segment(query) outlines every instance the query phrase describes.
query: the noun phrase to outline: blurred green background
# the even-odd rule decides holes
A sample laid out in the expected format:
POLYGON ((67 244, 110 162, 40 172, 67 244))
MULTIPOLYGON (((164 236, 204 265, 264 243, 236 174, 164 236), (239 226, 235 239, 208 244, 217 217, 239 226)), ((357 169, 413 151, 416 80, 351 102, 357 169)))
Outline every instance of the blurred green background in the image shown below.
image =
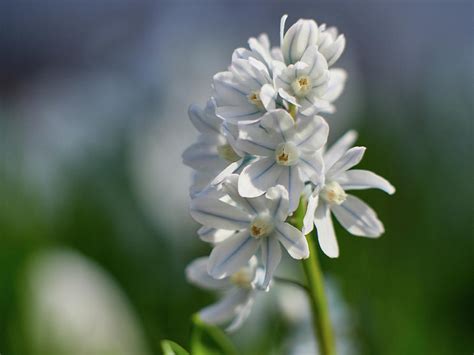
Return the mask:
MULTIPOLYGON (((386 234, 377 241, 354 237, 336 226, 342 256, 334 261, 321 255, 324 272, 328 274, 340 354, 468 354, 474 351, 473 119, 474 46, 472 1, 368 2, 279 2, 204 2, 198 5, 185 2, 120 1, 110 2, 48 0, 41 4, 31 1, 7 1, 0 4, 0 189, 0 353, 5 354, 158 354, 160 339, 168 338, 188 347, 191 315, 216 297, 186 284, 184 268, 194 257, 206 255, 210 249, 195 236, 196 226, 187 213, 187 194, 191 172, 181 164, 180 154, 196 135, 185 114, 190 102, 205 103, 213 73, 226 69, 234 47, 245 46, 247 38, 266 31, 277 45, 280 15, 288 12, 290 24, 302 16, 337 26, 346 36, 349 45, 339 64, 349 72, 349 81, 335 114, 329 117, 332 141, 352 127, 360 133, 358 144, 369 148, 361 166, 383 175, 398 188, 394 197, 375 190, 356 193, 373 206, 386 226, 386 234), (52 329, 62 316, 66 320, 62 328, 71 327, 72 338, 52 329), (124 333, 133 334, 129 349, 116 347, 124 333), (72 307, 85 319, 72 326, 74 315, 63 311, 72 307), (98 347, 78 347, 74 335, 87 344, 97 337, 98 347), (49 267, 48 261, 56 255, 66 256, 49 267), (45 299, 51 301, 44 311, 38 311, 45 299), (89 319, 103 321, 95 329, 89 319)), ((285 290, 288 286, 275 286, 270 295, 261 297, 247 327, 232 336, 242 354, 310 354, 307 317, 285 290), (289 310, 281 310, 282 301, 288 303, 289 310)), ((302 277, 299 265, 286 261, 278 272, 296 278, 302 277)))

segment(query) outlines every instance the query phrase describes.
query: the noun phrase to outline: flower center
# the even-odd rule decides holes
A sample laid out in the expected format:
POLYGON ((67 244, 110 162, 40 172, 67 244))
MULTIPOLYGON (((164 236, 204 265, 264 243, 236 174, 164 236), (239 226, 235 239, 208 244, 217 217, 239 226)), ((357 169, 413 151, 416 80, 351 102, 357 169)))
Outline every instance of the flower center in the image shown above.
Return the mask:
POLYGON ((269 214, 260 214, 254 218, 249 227, 250 235, 255 238, 259 238, 268 236, 273 230, 274 226, 272 218, 269 214))
POLYGON ((257 108, 258 109, 262 111, 265 110, 265 109, 260 97, 260 92, 258 91, 252 91, 247 97, 249 102, 255 105, 257 108))
POLYGON ((252 282, 253 274, 250 268, 248 267, 244 267, 239 270, 230 276, 230 281, 237 286, 243 288, 250 288, 252 282))
POLYGON ((294 94, 298 97, 304 97, 311 89, 311 81, 309 77, 305 75, 302 75, 297 78, 292 82, 291 86, 294 92, 294 94))
POLYGON ((280 165, 286 166, 290 166, 296 164, 299 158, 300 154, 298 147, 294 143, 290 142, 285 142, 278 145, 275 151, 275 156, 276 162, 280 165))
POLYGON ((325 185, 320 194, 321 197, 329 203, 331 204, 335 204, 339 205, 343 203, 346 199, 347 195, 341 186, 335 181, 331 181, 325 185))
POLYGON ((217 150, 220 157, 230 162, 234 162, 240 160, 241 158, 234 150, 231 145, 227 143, 223 145, 217 146, 217 150))

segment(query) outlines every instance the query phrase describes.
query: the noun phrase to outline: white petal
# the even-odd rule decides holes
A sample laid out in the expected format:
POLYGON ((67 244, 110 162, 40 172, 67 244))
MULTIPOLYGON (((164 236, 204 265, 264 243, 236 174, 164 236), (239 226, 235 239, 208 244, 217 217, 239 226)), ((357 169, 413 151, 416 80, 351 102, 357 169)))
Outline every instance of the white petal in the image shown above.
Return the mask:
POLYGON ((299 164, 294 166, 282 167, 282 172, 278 178, 277 183, 283 186, 287 189, 288 193, 289 201, 289 212, 295 211, 298 206, 300 197, 302 192, 304 188, 304 183, 301 177, 299 170, 299 164))
POLYGON ((199 142, 189 146, 183 153, 182 158, 184 164, 194 169, 211 173, 220 171, 229 164, 218 154, 216 145, 208 144, 199 142))
POLYGON ((298 107, 301 106, 298 102, 296 98, 288 93, 284 88, 279 88, 278 91, 278 93, 281 98, 289 103, 294 105, 298 107))
POLYGON ((284 36, 281 47, 286 64, 292 64, 298 62, 307 48, 312 45, 316 45, 318 40, 318 28, 316 22, 313 20, 300 19, 288 29, 284 36))
POLYGON ((278 186, 272 187, 268 190, 265 196, 269 201, 268 205, 269 205, 270 214, 276 219, 280 221, 285 221, 288 216, 289 212, 289 201, 288 192, 286 188, 281 185, 276 185, 278 186))
POLYGON ((281 248, 277 238, 269 236, 270 237, 263 238, 261 246, 262 248, 262 262, 264 266, 265 270, 265 277, 261 287, 264 289, 268 289, 273 276, 273 274, 280 262, 281 258, 281 248))
POLYGON ((227 122, 224 121, 221 127, 222 131, 222 133, 226 139, 228 144, 232 147, 237 154, 238 155, 242 157, 244 156, 244 153, 240 151, 236 145, 236 141, 238 138, 239 130, 238 125, 227 122))
POLYGON ((220 301, 201 310, 199 313, 201 320, 207 323, 212 324, 220 324, 225 323, 231 320, 236 314, 239 307, 247 302, 249 292, 252 292, 249 290, 239 289, 235 289, 228 294, 220 301))
POLYGON ((314 217, 315 211, 317 207, 319 198, 319 194, 317 193, 312 193, 309 197, 307 207, 303 221, 303 226, 302 233, 305 235, 309 234, 314 228, 314 217))
POLYGON ((347 74, 345 70, 339 68, 329 69, 329 81, 328 86, 323 98, 331 102, 335 101, 340 95, 344 89, 347 78, 347 74))
POLYGON ((202 226, 204 227, 199 228, 198 232, 199 238, 205 242, 212 243, 214 243, 213 244, 221 242, 234 234, 236 232, 233 230, 227 230, 219 229, 208 227, 202 226))
POLYGON ((202 288, 212 290, 220 290, 228 288, 232 285, 231 284, 228 279, 220 279, 220 280, 212 278, 208 273, 207 270, 208 257, 202 257, 197 259, 192 262, 187 266, 185 271, 187 279, 190 283, 202 288))
POLYGON ((331 217, 329 205, 325 201, 320 200, 318 207, 316 209, 314 217, 314 222, 315 226, 316 226, 319 244, 322 250, 328 257, 335 258, 339 256, 339 249, 331 217))
MULTIPOLYGON (((262 49, 269 53, 270 49, 270 41, 268 35, 265 33, 263 33, 259 35, 257 39, 258 43, 262 46, 262 49)), ((249 44, 250 48, 253 48, 250 46, 249 44)))
POLYGON ((226 331, 230 333, 235 331, 242 326, 242 325, 246 319, 247 319, 251 312, 253 305, 255 302, 255 291, 248 291, 248 294, 246 302, 240 305, 236 308, 236 317, 232 322, 226 329, 226 331))
POLYGON ((345 48, 346 41, 344 35, 341 35, 337 37, 337 39, 333 43, 320 49, 321 52, 327 60, 329 66, 333 65, 339 58, 342 54, 345 48))
POLYGON ((311 154, 305 153, 300 155, 298 166, 305 177, 304 180, 308 179, 316 185, 324 182, 323 169, 323 161, 322 156, 320 152, 315 152, 311 154))
POLYGON ((305 237, 301 231, 287 223, 279 223, 275 228, 275 232, 277 237, 282 244, 288 252, 291 257, 295 259, 305 259, 309 257, 309 249, 307 241, 305 237))
POLYGON ((336 177, 340 174, 346 171, 359 163, 363 157, 366 149, 365 147, 353 147, 345 152, 343 156, 338 160, 327 170, 326 177, 328 178, 332 177, 336 177))
POLYGON ((286 111, 282 109, 278 109, 267 113, 262 119, 260 123, 265 129, 269 130, 273 130, 279 134, 281 138, 280 142, 289 140, 293 137, 295 130, 295 126, 294 121, 290 114, 286 111))
POLYGON ((262 158, 252 162, 241 172, 238 183, 238 190, 241 196, 246 197, 256 197, 263 194, 269 188, 276 185, 276 181, 284 169, 277 164, 274 157, 270 158, 262 158))
POLYGON ((304 121, 299 124, 298 128, 297 133, 294 138, 294 143, 302 150, 313 152, 321 148, 327 141, 329 131, 329 127, 326 121, 320 116, 315 116, 312 118, 304 121))
POLYGON ((357 138, 357 131, 351 130, 346 133, 330 147, 324 155, 324 160, 326 169, 331 168, 334 163, 341 158, 348 149, 353 145, 357 138))
POLYGON ((210 185, 216 185, 220 183, 228 176, 234 173, 235 172, 243 165, 244 159, 242 159, 238 161, 230 164, 223 170, 211 181, 210 185))
POLYGON ((250 236, 248 231, 244 230, 216 245, 210 255, 208 265, 208 271, 211 276, 219 279, 229 276, 237 271, 242 267, 244 267, 255 253, 260 243, 260 241, 250 236))
POLYGON ((247 228, 250 221, 250 215, 242 210, 236 207, 223 202, 214 198, 204 197, 199 197, 191 201, 190 208, 191 216, 198 222, 206 226, 230 230, 237 230, 247 228))
POLYGON ((196 128, 199 132, 203 133, 220 134, 220 126, 222 122, 220 118, 215 115, 215 104, 213 100, 209 100, 207 106, 212 106, 212 110, 203 110, 196 105, 190 105, 188 110, 188 114, 192 123, 196 128), (213 114, 205 114, 209 111, 213 112, 213 114))
POLYGON ((251 215, 255 215, 259 213, 263 206, 260 202, 261 198, 245 198, 240 195, 238 191, 238 184, 239 174, 233 174, 225 178, 222 184, 223 191, 228 194, 230 198, 234 201, 240 206, 246 209, 251 215))
POLYGON ((190 195, 193 199, 201 194, 208 187, 210 182, 213 178, 212 174, 208 174, 200 171, 193 171, 192 176, 192 184, 190 187, 190 195))
POLYGON ((274 109, 276 105, 275 102, 277 95, 277 94, 273 85, 269 84, 264 84, 260 90, 260 101, 261 99, 263 105, 267 111, 274 109))
POLYGON ((294 64, 287 67, 279 64, 279 65, 275 67, 274 80, 274 85, 276 89, 283 89, 289 92, 293 92, 291 86, 292 82, 296 77, 295 72, 296 70, 294 64))
POLYGON ((248 124, 253 123, 257 121, 262 117, 263 113, 254 105, 247 103, 240 106, 221 106, 216 109, 216 114, 220 117, 229 122, 235 124, 241 123, 244 124, 248 124))
MULTIPOLYGON (((303 62, 307 64, 307 69, 306 67, 305 73, 312 78, 316 79, 320 77, 328 70, 328 66, 326 60, 322 54, 318 51, 318 47, 314 45, 307 48, 301 60, 303 62)), ((317 84, 317 82, 312 82, 313 85, 317 84)))
POLYGON ((236 48, 232 54, 232 61, 234 61, 236 59, 248 59, 252 54, 253 53, 249 50, 245 48, 236 48))
POLYGON ((249 154, 259 156, 274 156, 276 147, 281 141, 277 135, 270 132, 258 124, 254 124, 250 125, 240 126, 239 139, 236 144, 240 150, 249 154))
POLYGON ((384 191, 389 194, 393 194, 395 190, 394 186, 390 184, 387 180, 380 176, 370 171, 364 170, 353 169, 344 172, 338 175, 335 179, 341 186, 345 190, 358 190, 374 188, 380 189, 384 191))
MULTIPOLYGON (((328 101, 318 97, 317 95, 313 95, 312 97, 308 96, 300 99, 299 102, 301 106, 301 114, 305 116, 311 116, 317 113, 322 111, 327 110, 330 105, 328 101)), ((322 86, 317 89, 321 89, 325 92, 327 84, 322 86)))
POLYGON ((236 58, 232 63, 231 69, 234 74, 234 80, 239 83, 249 91, 254 90, 259 90, 262 86, 271 81, 268 71, 265 65, 261 62, 254 58, 250 57, 248 59, 244 59, 236 58))
POLYGON ((379 237, 384 231, 383 223, 379 220, 375 211, 364 202, 358 198, 352 195, 348 195, 346 201, 340 205, 335 205, 331 207, 334 214, 343 227, 348 230, 352 234, 358 236, 374 237, 379 237))
POLYGON ((289 15, 285 14, 281 17, 280 24, 280 46, 282 46, 284 38, 285 31, 284 30, 285 24, 288 17, 288 16, 289 15))
POLYGON ((214 75, 213 80, 214 87, 216 94, 216 98, 215 96, 217 106, 229 106, 227 105, 236 106, 245 105, 249 104, 247 96, 248 94, 247 90, 241 86, 233 80, 233 73, 226 71, 228 72, 221 72, 214 75))
POLYGON ((274 47, 271 49, 271 53, 272 57, 274 60, 272 63, 273 67, 273 73, 275 73, 275 69, 274 65, 275 61, 284 63, 284 60, 283 55, 280 48, 278 47, 274 47))

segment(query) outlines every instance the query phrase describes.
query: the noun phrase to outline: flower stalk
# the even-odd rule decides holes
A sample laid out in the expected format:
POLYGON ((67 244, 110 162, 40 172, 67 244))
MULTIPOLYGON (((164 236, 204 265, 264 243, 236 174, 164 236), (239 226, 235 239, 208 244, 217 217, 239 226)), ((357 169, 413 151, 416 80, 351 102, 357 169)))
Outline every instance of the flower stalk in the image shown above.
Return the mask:
MULTIPOLYGON (((307 288, 311 306, 314 334, 318 344, 320 355, 336 355, 334 336, 329 314, 329 310, 324 287, 324 281, 318 257, 318 250, 315 242, 316 232, 307 234, 306 237, 310 252, 310 257, 301 261, 307 281, 307 288)), ((307 203, 306 199, 302 196, 298 208, 293 215, 290 221, 296 228, 302 228, 307 203)))

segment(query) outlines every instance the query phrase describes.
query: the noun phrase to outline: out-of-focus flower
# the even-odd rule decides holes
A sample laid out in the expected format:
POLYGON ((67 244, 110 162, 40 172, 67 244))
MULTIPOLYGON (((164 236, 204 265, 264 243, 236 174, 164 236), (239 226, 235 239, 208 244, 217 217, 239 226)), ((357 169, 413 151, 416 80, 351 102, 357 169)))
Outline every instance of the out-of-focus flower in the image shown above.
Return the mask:
POLYGON ((81 256, 73 252, 60 250, 61 251, 51 251, 35 256, 27 268, 27 292, 25 296, 26 337, 32 348, 33 354, 69 354, 73 355, 88 354, 113 354, 122 355, 135 354, 140 355, 149 353, 144 341, 142 331, 125 297, 118 288, 102 270, 81 256))
POLYGON ((223 296, 220 301, 199 311, 200 318, 205 322, 218 325, 230 323, 225 330, 231 332, 238 329, 248 317, 253 306, 258 289, 259 276, 256 257, 250 258, 247 263, 234 273, 221 279, 214 279, 207 273, 209 257, 202 257, 193 261, 186 269, 186 274, 188 281, 199 287, 209 290, 222 292, 223 296))
POLYGON ((353 235, 377 238, 384 232, 384 228, 375 211, 364 202, 355 196, 346 194, 345 190, 355 190, 377 188, 393 195, 395 188, 385 179, 370 171, 365 170, 351 169, 360 162, 365 151, 365 147, 351 147, 357 137, 355 131, 349 131, 324 154, 324 178, 321 184, 317 186, 309 198, 307 210, 305 215, 303 233, 308 234, 313 228, 313 223, 317 228, 319 244, 326 255, 333 258, 339 256, 339 250, 330 213, 332 212, 344 228, 353 235))
POLYGON ((261 195, 271 187, 279 184, 287 189, 290 202, 290 211, 294 211, 298 204, 301 193, 304 187, 304 182, 309 180, 318 185, 323 166, 321 153, 317 151, 326 143, 329 127, 322 117, 316 116, 310 120, 300 119, 296 125, 290 114, 284 110, 275 110, 266 114, 259 125, 250 125, 241 127, 238 143, 238 147, 245 152, 260 158, 250 162, 243 170, 239 178, 239 193, 245 197, 255 197, 261 195))
POLYGON ((193 218, 206 227, 234 231, 236 232, 215 245, 210 255, 208 266, 208 273, 215 278, 223 278, 232 274, 242 267, 261 248, 262 260, 265 270, 265 275, 262 287, 267 289, 273 274, 281 259, 281 243, 293 259, 303 259, 309 256, 308 245, 303 233, 285 221, 288 215, 289 203, 288 194, 285 188, 280 185, 270 188, 265 196, 253 198, 244 198, 239 195, 237 189, 237 175, 232 175, 223 182, 223 187, 233 203, 227 203, 214 197, 201 196, 195 199, 191 203, 190 211, 193 218))

